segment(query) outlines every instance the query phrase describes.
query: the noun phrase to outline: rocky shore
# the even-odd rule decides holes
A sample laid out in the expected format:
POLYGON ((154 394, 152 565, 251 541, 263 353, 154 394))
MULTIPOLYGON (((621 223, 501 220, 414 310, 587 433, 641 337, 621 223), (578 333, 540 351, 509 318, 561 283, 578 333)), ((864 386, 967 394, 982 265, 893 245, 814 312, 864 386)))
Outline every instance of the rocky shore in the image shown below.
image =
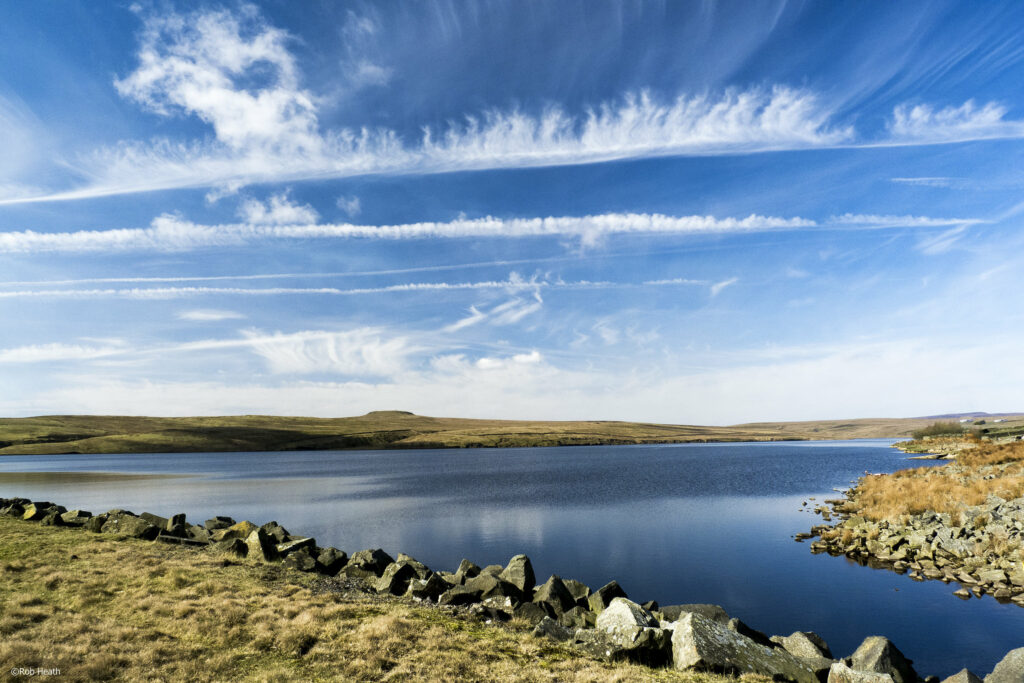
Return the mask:
MULTIPOLYGON (((882 636, 869 636, 852 655, 836 659, 824 640, 810 631, 770 637, 753 629, 718 606, 702 604, 659 606, 657 602, 635 603, 615 581, 596 589, 576 581, 553 575, 538 586, 530 558, 518 554, 505 565, 480 567, 466 559, 453 571, 434 571, 406 554, 393 557, 381 549, 361 550, 350 555, 337 548, 317 546, 315 539, 292 534, 274 521, 261 525, 219 516, 200 524, 191 524, 183 513, 166 517, 117 509, 96 515, 47 502, 0 498, 0 514, 50 526, 74 527, 98 534, 116 534, 163 543, 168 543, 324 576, 325 582, 337 582, 373 594, 400 596, 440 609, 460 611, 496 625, 514 619, 531 623, 537 636, 572 644, 589 655, 608 660, 626 660, 651 666, 737 675, 751 673, 781 680, 811 683, 819 681, 868 683, 938 681, 935 677, 922 678, 896 646, 882 636)), ((986 683, 1000 683, 1024 680, 1024 651, 1024 647, 1008 654, 985 679, 986 683)), ((1024 593, 1024 572, 1012 572, 1021 582, 1017 592, 1007 568, 1002 578, 992 575, 973 586, 1003 586, 1012 596, 1024 593)), ((985 512, 997 523, 1024 509, 1024 501, 1001 502, 985 512)), ((966 670, 946 680, 952 683, 971 683, 980 679, 966 670)), ((866 523, 847 516, 839 523, 852 534, 866 523)), ((911 540, 896 545, 896 551, 911 547, 911 540)), ((920 563, 914 555, 922 573, 933 568, 920 563)), ((821 540, 815 549, 831 550, 821 540)), ((833 507, 844 516, 841 504, 833 507)))

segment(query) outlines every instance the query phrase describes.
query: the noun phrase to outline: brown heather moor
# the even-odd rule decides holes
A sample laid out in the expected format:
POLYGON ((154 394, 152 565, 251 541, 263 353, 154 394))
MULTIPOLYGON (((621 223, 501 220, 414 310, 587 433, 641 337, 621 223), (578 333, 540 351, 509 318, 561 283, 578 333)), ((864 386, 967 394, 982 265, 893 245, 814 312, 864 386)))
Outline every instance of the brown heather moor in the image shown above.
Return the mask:
POLYGON ((990 494, 1006 499, 1013 499, 1024 495, 1024 443, 992 444, 982 442, 962 450, 955 461, 940 467, 925 467, 899 471, 892 474, 864 476, 851 494, 852 502, 847 508, 871 520, 900 521, 907 516, 921 513, 927 510, 955 515, 965 506, 981 505, 990 494))

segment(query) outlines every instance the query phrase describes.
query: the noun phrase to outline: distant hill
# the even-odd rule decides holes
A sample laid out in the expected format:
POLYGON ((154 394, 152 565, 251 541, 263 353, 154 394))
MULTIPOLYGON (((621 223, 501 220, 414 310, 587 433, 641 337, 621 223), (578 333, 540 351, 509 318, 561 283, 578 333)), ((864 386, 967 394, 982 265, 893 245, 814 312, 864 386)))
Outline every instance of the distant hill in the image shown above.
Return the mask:
POLYGON ((0 455, 21 454, 266 451, 404 448, 506 447, 621 444, 909 437, 912 431, 929 425, 935 418, 829 420, 802 422, 752 423, 721 427, 606 421, 523 421, 425 417, 402 411, 375 411, 359 417, 325 418, 258 416, 189 417, 181 418, 76 415, 0 419, 0 455))

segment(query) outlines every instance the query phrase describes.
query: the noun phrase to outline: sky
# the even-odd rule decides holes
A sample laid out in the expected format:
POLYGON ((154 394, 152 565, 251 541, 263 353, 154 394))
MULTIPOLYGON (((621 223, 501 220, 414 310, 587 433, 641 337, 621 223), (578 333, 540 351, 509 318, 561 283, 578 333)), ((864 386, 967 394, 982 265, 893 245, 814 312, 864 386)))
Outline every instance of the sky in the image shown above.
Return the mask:
POLYGON ((71 1, 3 4, 0 16, 0 415, 80 414, 345 416, 392 409, 438 416, 532 419, 608 419, 700 424, 1024 410, 1024 364, 1016 362, 1024 332, 1024 89, 1024 4, 1013 2, 671 2, 541 1, 114 3, 71 1))

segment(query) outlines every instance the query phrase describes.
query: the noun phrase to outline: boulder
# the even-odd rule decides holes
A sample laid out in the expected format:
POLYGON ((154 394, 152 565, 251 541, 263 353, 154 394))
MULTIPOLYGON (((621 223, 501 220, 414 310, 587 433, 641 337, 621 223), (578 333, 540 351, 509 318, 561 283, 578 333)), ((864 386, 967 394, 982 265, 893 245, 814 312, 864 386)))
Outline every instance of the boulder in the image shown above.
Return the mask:
POLYGON ((292 552, 285 557, 283 562, 283 566, 303 572, 312 572, 316 571, 318 565, 309 548, 306 547, 292 552))
POLYGON ((1024 647, 1011 650, 997 665, 992 672, 984 678, 984 683, 1021 683, 1024 679, 1024 647))
POLYGON ((29 521, 38 521, 45 517, 50 508, 54 507, 52 503, 48 502, 33 502, 23 506, 24 511, 22 514, 22 519, 29 521))
POLYGON ((537 587, 534 592, 533 597, 533 602, 545 602, 551 606, 557 615, 560 615, 576 606, 575 599, 558 576, 552 575, 545 583, 537 587))
POLYGON ((790 635, 779 639, 779 644, 788 652, 798 657, 813 658, 823 657, 831 660, 833 656, 827 644, 820 636, 813 632, 803 632, 797 631, 790 635))
POLYGON ((613 661, 628 661, 654 667, 662 667, 671 661, 672 638, 671 631, 659 628, 645 628, 639 632, 636 640, 630 643, 615 640, 606 632, 595 629, 577 629, 573 641, 579 648, 596 657, 613 661))
POLYGON ((257 528, 249 534, 245 541, 248 548, 248 557, 264 561, 269 561, 277 559, 277 555, 275 539, 271 536, 262 528, 257 528))
POLYGON ((216 543, 214 547, 218 550, 237 557, 246 557, 248 554, 248 545, 240 539, 236 538, 230 538, 216 543))
POLYGON ((286 557, 293 552, 303 549, 307 550, 312 554, 316 547, 315 538, 298 538, 282 543, 278 543, 276 546, 277 553, 282 557, 286 557))
POLYGON ((407 595, 411 597, 426 600, 437 601, 443 593, 450 589, 453 586, 435 573, 430 575, 428 579, 414 579, 410 581, 408 586, 407 595))
POLYGON ((851 668, 856 670, 889 674, 893 679, 894 683, 916 683, 918 677, 912 666, 912 662, 903 655, 887 638, 880 636, 868 636, 849 658, 851 668))
POLYGON ((211 532, 222 529, 225 529, 235 524, 235 520, 230 517, 222 516, 217 516, 204 522, 204 527, 211 532))
POLYGON ((589 607, 588 601, 591 591, 590 587, 583 583, 572 579, 563 579, 563 583, 576 602, 576 605, 585 608, 589 607))
POLYGON ((444 592, 438 599, 438 605, 467 605, 480 602, 480 596, 478 592, 468 589, 464 586, 455 586, 444 592))
POLYGON ((496 565, 489 565, 480 570, 479 574, 488 574, 496 576, 500 575, 504 568, 503 566, 495 564, 496 565))
POLYGON ((317 557, 318 569, 320 573, 330 576, 335 576, 348 563, 348 556, 345 552, 333 547, 329 547, 321 550, 317 557))
POLYGON ((613 641, 622 644, 634 642, 644 628, 658 628, 659 624, 652 614, 636 603, 625 598, 617 597, 596 617, 596 628, 610 635, 613 641))
POLYGON ((686 613, 696 613, 724 626, 729 623, 730 617, 724 608, 717 605, 709 604, 693 604, 671 605, 663 607, 659 610, 664 616, 666 620, 673 621, 677 621, 686 613))
POLYGON ((363 578, 373 580, 382 576, 387 566, 393 563, 394 559, 381 549, 370 549, 357 552, 350 557, 348 562, 339 573, 352 578, 363 578))
POLYGON ((43 526, 66 526, 66 525, 62 518, 60 513, 55 509, 51 508, 39 522, 43 526))
POLYGON ((613 580, 592 593, 588 598, 588 606, 592 612, 599 613, 605 609, 615 597, 627 598, 627 595, 617 582, 613 580))
POLYGON ((23 505, 19 503, 11 503, 11 504, 3 508, 0 512, 6 516, 21 518, 24 515, 25 509, 23 505))
POLYGON ((410 581, 417 578, 417 574, 413 566, 407 562, 395 562, 388 565, 381 576, 374 584, 375 590, 380 593, 390 593, 394 595, 404 595, 408 589, 410 581))
POLYGON ((455 577, 458 584, 463 584, 467 579, 476 577, 480 574, 481 568, 467 559, 463 559, 455 573, 455 577))
POLYGON ((521 554, 513 557, 505 568, 499 573, 499 578, 515 586, 527 600, 531 597, 535 584, 535 574, 530 560, 526 555, 521 554))
POLYGON ((842 662, 837 662, 831 665, 828 675, 827 683, 894 683, 892 678, 889 674, 883 673, 862 671, 852 669, 842 662))
POLYGON ((88 531, 95 533, 100 533, 104 524, 108 518, 107 514, 104 513, 93 517, 87 520, 83 528, 88 531))
POLYGON ((959 672, 942 680, 941 683, 983 683, 982 679, 969 670, 965 668, 959 672))
POLYGON ((659 610, 659 603, 655 600, 649 600, 651 601, 644 602, 641 606, 646 610, 650 612, 654 612, 659 610))
POLYGON ((516 618, 524 620, 535 626, 541 621, 546 618, 554 618, 553 610, 545 603, 524 602, 515 607, 513 614, 516 618))
POLYGON ((400 553, 396 559, 396 562, 405 563, 412 567, 415 571, 418 578, 424 580, 428 578, 433 574, 432 570, 424 564, 418 561, 414 558, 404 553, 400 553))
POLYGON ((188 525, 186 531, 187 538, 201 543, 208 544, 211 542, 210 532, 205 527, 196 525, 188 525))
POLYGON ((747 625, 738 618, 731 618, 725 627, 747 637, 761 645, 772 648, 777 646, 767 635, 762 632, 752 628, 747 625))
POLYGON ((687 612, 675 624, 672 637, 672 653, 674 667, 679 670, 690 670, 732 674, 753 673, 768 676, 775 680, 793 681, 799 683, 819 683, 813 668, 786 651, 761 645, 747 637, 697 613, 687 612))
POLYGON ((68 525, 77 526, 84 526, 92 517, 92 513, 87 511, 77 509, 66 512, 61 515, 62 520, 68 525))
POLYGON ((569 628, 592 628, 596 626, 596 615, 592 612, 580 606, 576 606, 562 614, 557 620, 560 624, 569 628))
POLYGON ((512 598, 518 602, 523 601, 523 595, 518 587, 492 574, 481 573, 480 575, 467 581, 463 586, 468 590, 476 592, 482 600, 483 599, 494 596, 503 596, 512 598))
POLYGON ((179 513, 171 516, 167 521, 164 528, 168 531, 175 531, 179 526, 184 527, 186 526, 186 515, 183 513, 179 513))
POLYGON ((546 637, 561 642, 567 641, 573 637, 574 632, 549 617, 544 617, 536 626, 533 631, 533 635, 537 637, 546 637))
POLYGON ((227 540, 234 538, 244 540, 248 538, 250 534, 258 528, 254 523, 244 520, 226 528, 218 529, 211 534, 211 539, 216 542, 227 540))
POLYGON ((168 519, 148 512, 143 512, 138 516, 153 525, 161 529, 167 529, 168 519))
POLYGON ((290 540, 290 535, 287 530, 275 521, 271 521, 259 527, 275 540, 275 544, 282 544, 290 540))
POLYGON ((109 515, 101 528, 102 533, 123 534, 147 540, 154 540, 159 534, 160 529, 141 517, 135 516, 128 512, 109 515))

